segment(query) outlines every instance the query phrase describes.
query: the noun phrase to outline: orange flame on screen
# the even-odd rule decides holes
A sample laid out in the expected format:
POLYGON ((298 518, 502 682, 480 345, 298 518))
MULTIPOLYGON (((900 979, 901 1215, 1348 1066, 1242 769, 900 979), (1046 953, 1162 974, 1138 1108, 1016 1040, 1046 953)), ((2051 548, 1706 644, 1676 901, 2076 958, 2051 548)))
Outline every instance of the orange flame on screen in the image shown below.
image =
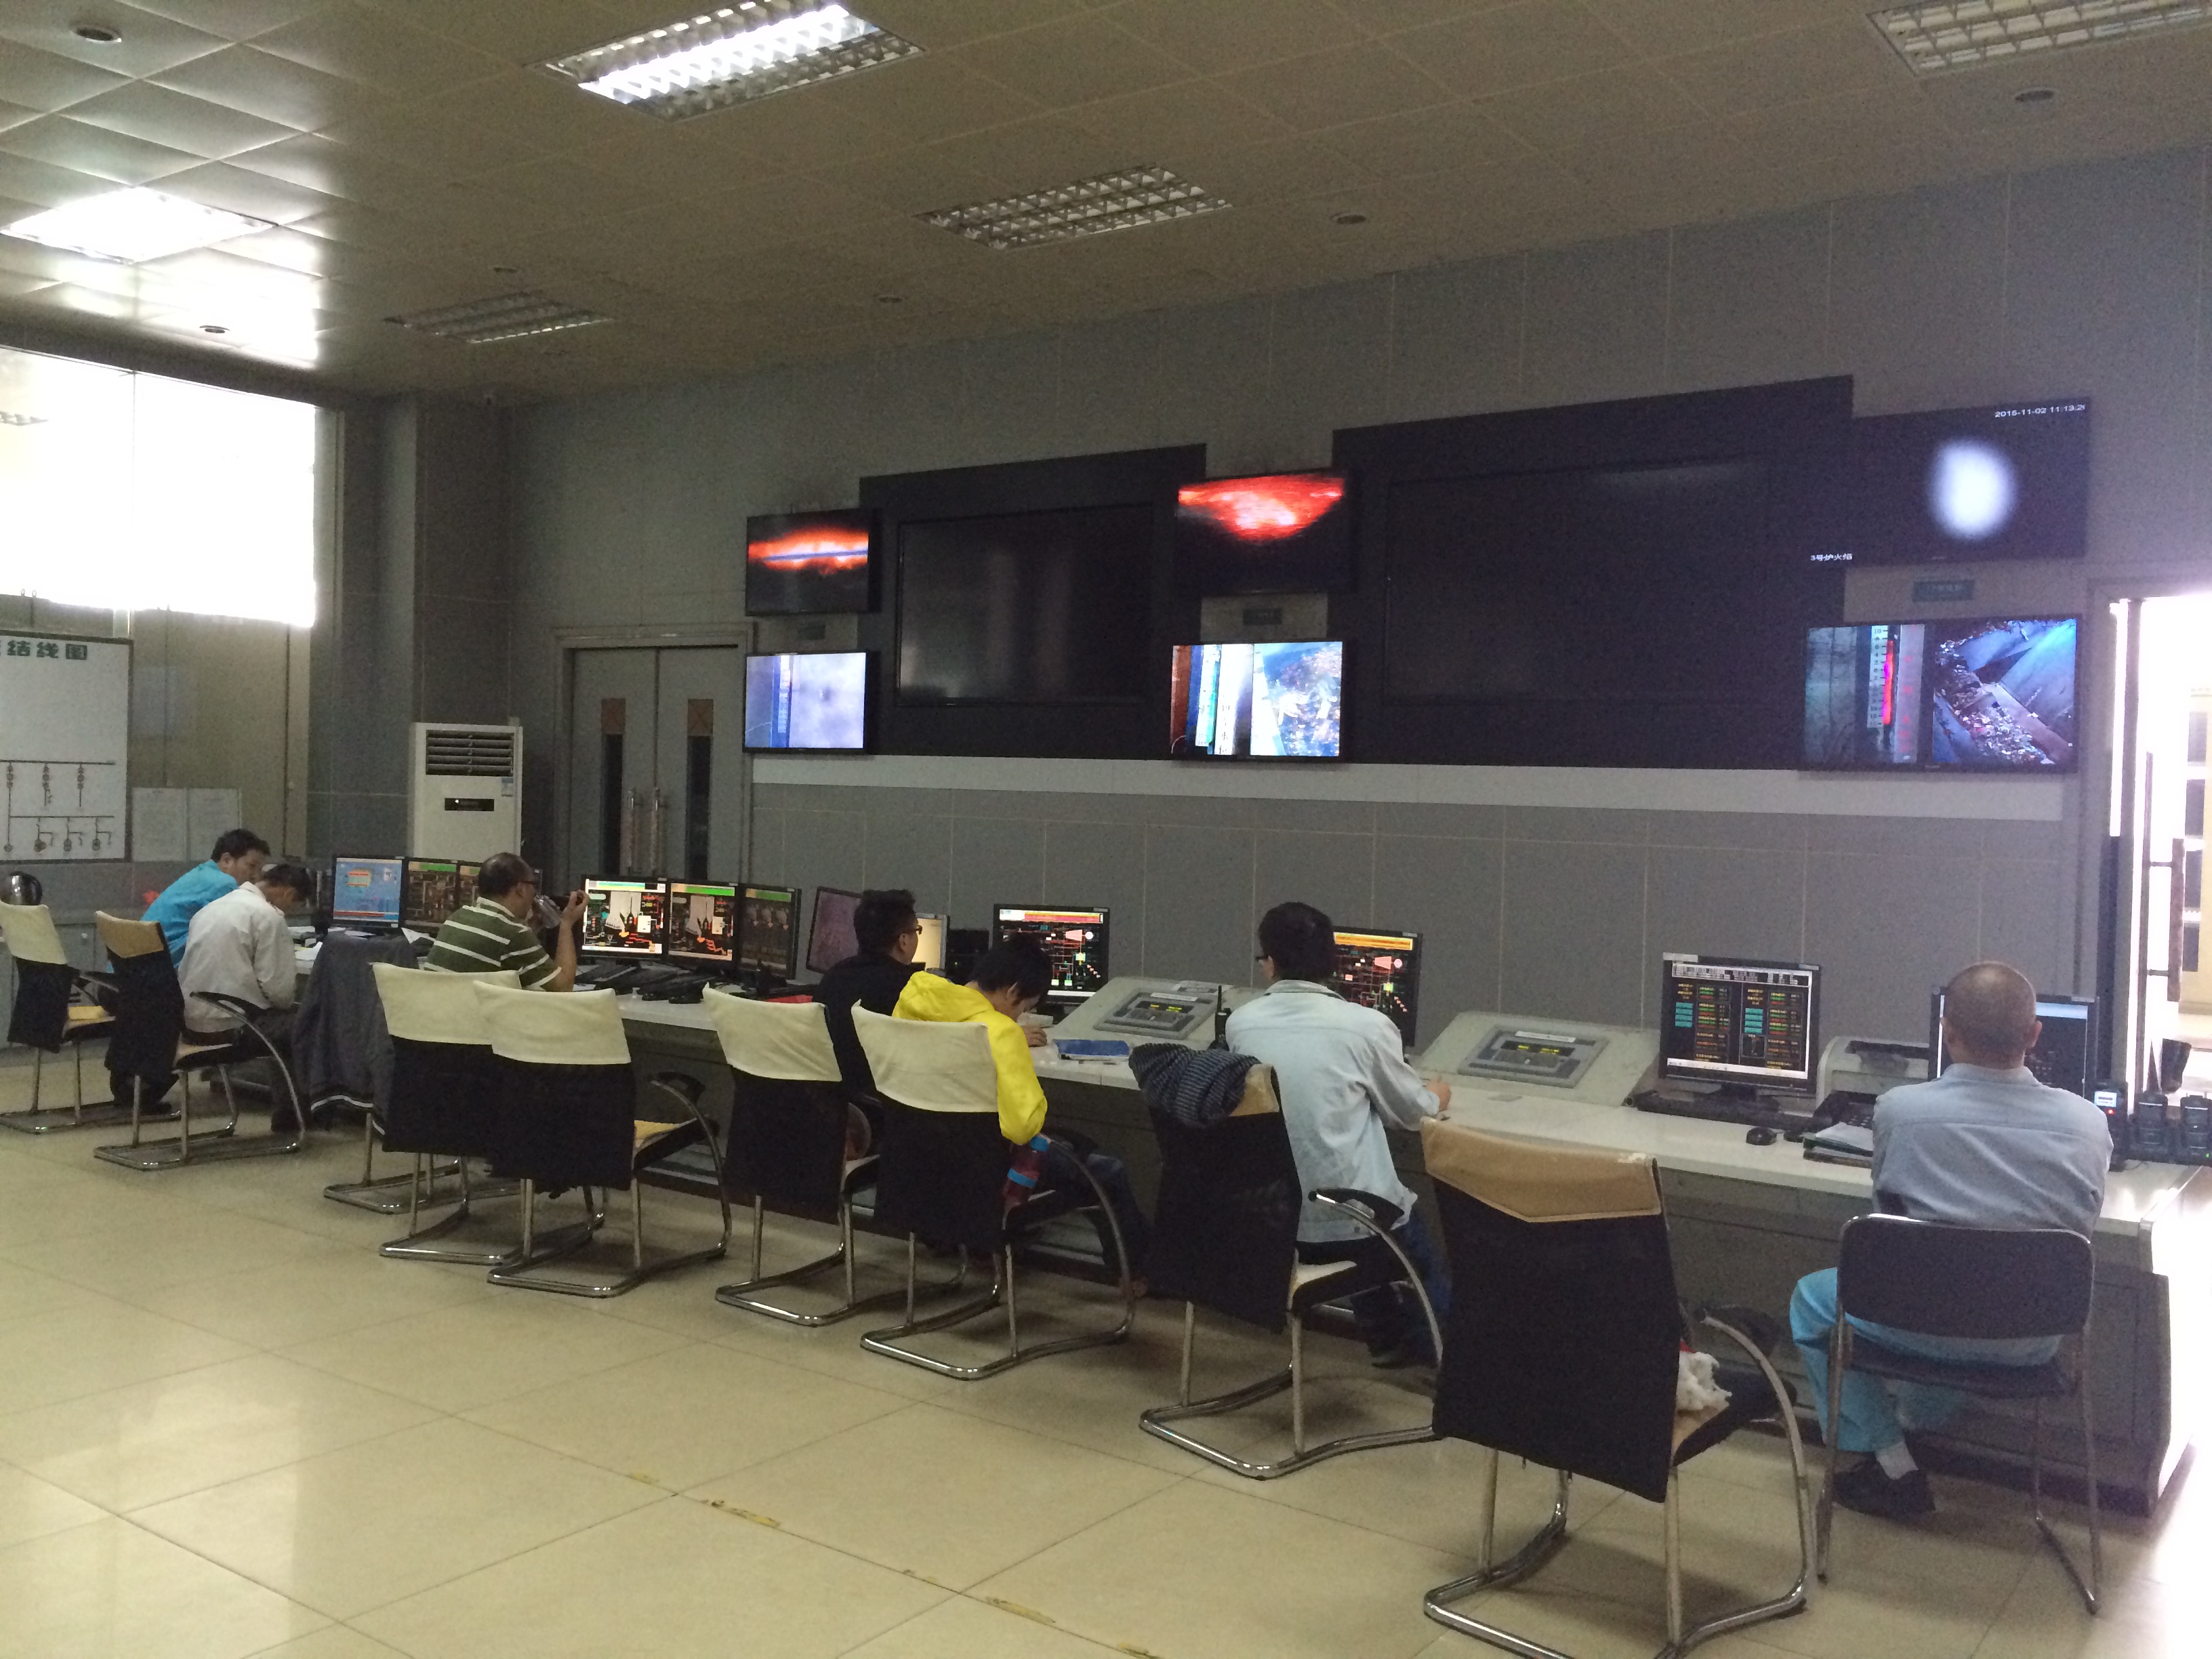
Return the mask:
POLYGON ((1216 528, 1241 540, 1256 542, 1274 541, 1303 532, 1342 501, 1346 488, 1344 477, 1326 474, 1290 474, 1218 481, 1184 486, 1178 490, 1178 509, 1205 520, 1216 528))

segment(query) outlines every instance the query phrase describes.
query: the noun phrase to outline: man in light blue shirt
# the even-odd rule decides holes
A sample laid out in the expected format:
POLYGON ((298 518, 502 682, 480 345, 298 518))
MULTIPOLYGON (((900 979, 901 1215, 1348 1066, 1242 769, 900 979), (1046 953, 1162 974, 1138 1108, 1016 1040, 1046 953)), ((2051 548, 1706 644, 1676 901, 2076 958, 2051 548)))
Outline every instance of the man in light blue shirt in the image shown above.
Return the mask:
MULTIPOLYGON (((1385 1125, 1411 1129, 1448 1106, 1450 1087, 1440 1079, 1425 1082, 1405 1059, 1399 1030, 1384 1014, 1346 1000, 1333 987, 1336 969, 1333 923, 1310 904, 1285 903, 1269 910, 1258 927, 1266 993, 1230 1015, 1225 1033, 1228 1047, 1273 1066, 1286 1129, 1303 1190, 1351 1187, 1386 1200, 1403 1213, 1393 1236, 1417 1267, 1442 1318, 1447 1287, 1425 1228, 1413 1212, 1416 1197, 1396 1176, 1385 1125)), ((1356 1296, 1352 1307, 1377 1364, 1432 1362, 1431 1345, 1416 1303, 1390 1285, 1356 1296)), ((1328 1207, 1308 1201, 1298 1229, 1298 1254, 1306 1261, 1387 1262, 1388 1248, 1328 1207)))
POLYGON ((160 894, 142 917, 160 926, 173 963, 181 967, 191 920, 204 907, 246 884, 258 881, 270 851, 267 842, 249 830, 235 829, 221 835, 209 860, 185 872, 160 894))
MULTIPOLYGON (((2039 1035, 2033 988, 2025 977, 2002 963, 1982 962, 1960 972, 1945 990, 1943 1032, 1951 1062, 1940 1078, 1883 1093, 1875 1113, 1873 1176, 1877 1203, 1886 1212, 1953 1225, 2008 1229, 2058 1228, 2091 1236, 2102 1206, 2112 1140, 2102 1112, 2081 1097, 2039 1084, 2023 1062, 2039 1035)), ((1949 1389, 1896 1384, 1846 1371, 1840 1401, 1839 1449, 1872 1454, 1863 1464, 1837 1477, 1837 1501, 1864 1512, 1899 1518, 1932 1511, 1933 1498, 1905 1441, 1906 1431, 1939 1428, 1965 1405, 1966 1396, 1949 1389)), ((1935 1339, 1853 1320, 1854 1328, 1903 1353, 2001 1364, 2040 1364, 2056 1352, 2056 1340, 1935 1339)), ((1837 1321, 1836 1273, 1828 1269, 1800 1280, 1790 1309, 1793 1334, 1801 1345, 1815 1409, 1825 1423, 1827 1360, 1823 1342, 1837 1321)))

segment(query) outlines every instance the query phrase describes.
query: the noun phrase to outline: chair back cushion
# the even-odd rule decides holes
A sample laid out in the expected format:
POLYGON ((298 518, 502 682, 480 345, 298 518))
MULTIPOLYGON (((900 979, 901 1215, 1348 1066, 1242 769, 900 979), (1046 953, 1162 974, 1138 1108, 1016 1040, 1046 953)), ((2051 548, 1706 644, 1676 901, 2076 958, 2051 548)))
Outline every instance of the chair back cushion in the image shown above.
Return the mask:
POLYGON ((1248 1074, 1244 1102, 1229 1115, 1195 1127, 1155 1107, 1151 1117, 1162 1158, 1153 1234, 1146 1261, 1152 1294, 1189 1302, 1274 1332, 1282 1329, 1285 1318, 1303 1194, 1285 1126, 1263 1066, 1248 1074))
POLYGON ((1516 1141, 1431 1119, 1422 1130, 1454 1285, 1433 1419, 1438 1431, 1662 1500, 1673 1456, 1677 1355, 1683 1328, 1653 1164, 1577 1148, 1516 1141))
POLYGON ((31 963, 68 966, 68 957, 49 908, 44 905, 19 905, 0 902, 0 940, 3 940, 9 954, 18 963, 31 963))
POLYGON ((997 1075, 986 1028, 978 1022, 934 1022, 896 1018, 855 1007, 853 1022, 881 1096, 920 1111, 956 1114, 988 1113, 995 1119, 998 1109, 997 1075))
POLYGON ((174 1074, 177 1044, 184 1026, 183 1000, 176 971, 158 925, 102 914, 95 915, 99 935, 109 953, 118 993, 115 1024, 108 1040, 106 1063, 111 1072, 158 1085, 174 1074))
POLYGON ((377 961, 369 964, 387 1030, 394 1039, 421 1044, 453 1045, 490 1048, 492 1036, 477 991, 479 985, 519 990, 519 976, 510 970, 467 976, 439 973, 377 961))
POLYGON ((560 994, 491 986, 473 974, 466 977, 478 1000, 490 1039, 498 1107, 497 1148, 492 1161, 499 1171, 554 1188, 580 1184, 625 1189, 630 1182, 637 1090, 614 992, 607 990, 560 994))
POLYGON ((156 951, 167 954, 167 944, 157 923, 118 916, 103 911, 95 913, 95 924, 99 939, 112 960, 149 955, 156 951))
POLYGON ((1837 1289, 1840 1310, 1856 1318, 1911 1332, 1950 1338, 2020 1339, 2073 1335, 2087 1327, 2091 1304, 2094 1254, 2087 1237, 2062 1229, 1981 1230, 1877 1214, 1855 1218, 1843 1230, 1837 1289))
POLYGON ((383 1103, 384 1145, 390 1152, 490 1158, 500 1149, 498 1083, 493 1070, 489 1034, 475 988, 483 982, 517 989, 520 981, 512 971, 463 977, 376 961, 368 964, 386 1025, 391 1032, 390 1073, 383 1103))
POLYGON ((501 1058, 533 1066, 628 1066, 630 1058, 614 991, 603 989, 561 994, 525 990, 489 982, 491 975, 471 975, 461 980, 476 992, 492 1048, 501 1058))
POLYGON ((702 999, 731 1068, 757 1079, 836 1083, 842 1076, 830 1036, 824 1007, 816 1003, 782 1003, 744 998, 711 988, 702 999))

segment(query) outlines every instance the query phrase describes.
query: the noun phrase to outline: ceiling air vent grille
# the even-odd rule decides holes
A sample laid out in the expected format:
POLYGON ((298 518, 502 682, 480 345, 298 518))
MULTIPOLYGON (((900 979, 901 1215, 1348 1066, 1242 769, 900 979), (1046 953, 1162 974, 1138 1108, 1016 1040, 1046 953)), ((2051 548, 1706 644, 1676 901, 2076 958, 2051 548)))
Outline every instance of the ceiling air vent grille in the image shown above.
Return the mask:
POLYGON ((514 774, 514 738, 511 732, 431 729, 425 735, 425 774, 438 776, 507 777, 514 774))

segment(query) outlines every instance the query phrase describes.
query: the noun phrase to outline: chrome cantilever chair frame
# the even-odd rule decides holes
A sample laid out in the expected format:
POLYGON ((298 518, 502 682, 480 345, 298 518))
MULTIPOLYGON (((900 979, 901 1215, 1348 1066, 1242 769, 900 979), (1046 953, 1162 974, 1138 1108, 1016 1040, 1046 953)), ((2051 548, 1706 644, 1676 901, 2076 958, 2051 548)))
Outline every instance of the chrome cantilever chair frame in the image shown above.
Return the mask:
MULTIPOLYGON (((416 1216, 425 1203, 434 1206, 466 1202, 468 1194, 464 1159, 439 1163, 432 1159, 426 1171, 424 1154, 413 1155, 412 1166, 408 1171, 380 1176, 375 1174, 375 1158, 382 1127, 374 1103, 343 1095, 325 1097, 317 1102, 319 1108, 335 1101, 360 1109, 363 1114, 363 1167, 360 1180, 330 1183, 322 1189, 325 1199, 377 1214, 416 1216), (448 1193, 440 1194, 436 1183, 441 1176, 458 1177, 448 1193)), ((482 1191, 477 1196, 507 1195, 519 1190, 514 1183, 499 1183, 499 1192, 482 1191)))
POLYGON ((33 1091, 29 1108, 0 1112, 0 1126, 33 1135, 74 1128, 116 1126, 131 1121, 131 1105, 113 1099, 88 1106, 84 1101, 83 1050, 87 1042, 104 1038, 114 1025, 113 1016, 103 1008, 86 1020, 70 1018, 70 1012, 86 1006, 67 1000, 93 981, 69 963, 48 908, 0 904, 0 936, 15 930, 8 943, 18 977, 17 996, 9 1023, 10 1041, 25 1041, 33 1055, 33 1091), (43 1062, 46 1054, 63 1047, 72 1051, 75 1085, 72 1106, 65 1110, 43 1109, 43 1062), (62 1025, 42 1034, 58 1038, 58 1047, 52 1051, 32 1040, 24 1027, 40 1024, 38 1010, 55 1012, 54 996, 61 998, 62 1025), (40 969, 45 988, 27 1009, 24 969, 40 969))
MULTIPOLYGON (((894 1304, 908 1294, 905 1287, 895 1287, 863 1298, 857 1294, 857 1266, 851 1194, 877 1161, 873 1154, 851 1163, 845 1171, 837 1213, 837 1246, 831 1251, 799 1267, 770 1274, 764 1273, 765 1204, 757 1194, 751 1201, 751 1273, 746 1279, 718 1288, 714 1293, 718 1303, 807 1328, 823 1328, 864 1312, 894 1304), (843 1300, 830 1308, 810 1312, 798 1311, 763 1299, 761 1291, 806 1283, 842 1267, 843 1300)), ((968 1267, 964 1255, 953 1277, 940 1283, 920 1285, 921 1291, 932 1295, 949 1293, 964 1286, 968 1267)))
MULTIPOLYGON (((180 1046, 178 1055, 180 1102, 177 1135, 149 1143, 143 1139, 143 1079, 133 1077, 130 1143, 95 1148, 97 1158, 143 1172, 156 1172, 194 1164, 295 1154, 303 1150, 308 1125, 289 1066, 275 1044, 248 1019, 221 1042, 199 1048, 180 1046), (237 1134, 240 1109, 229 1072, 232 1063, 264 1058, 276 1069, 293 1111, 293 1129, 256 1135, 237 1134), (195 1139, 191 1128, 192 1071, 204 1068, 216 1071, 229 1112, 222 1127, 195 1139), (190 1064, 196 1055, 232 1050, 228 1058, 190 1064), (236 1052, 249 1044, 258 1047, 260 1054, 236 1052)), ((259 1009, 239 999, 213 993, 195 994, 242 1016, 259 1009)))
MULTIPOLYGON (((1662 1519, 1668 1641, 1655 1659, 1674 1659, 1711 1638, 1751 1625, 1797 1613, 1808 1606, 1814 1553, 1809 1481, 1802 1437, 1784 1387, 1767 1357, 1747 1335, 1708 1315, 1699 1323, 1729 1339, 1753 1360, 1778 1402, 1792 1464, 1800 1558, 1797 1577, 1782 1596, 1686 1626, 1681 1589, 1679 1465, 1669 1471, 1662 1519)), ((1427 1592, 1422 1606, 1427 1617, 1448 1627, 1529 1659, 1572 1659, 1572 1656, 1457 1611, 1451 1604, 1525 1580, 1546 1564, 1565 1540, 1571 1475, 1557 1471, 1556 1495, 1550 1516, 1510 1558, 1495 1564, 1496 1503, 1500 1453, 1486 1448, 1478 1571, 1427 1592)))

